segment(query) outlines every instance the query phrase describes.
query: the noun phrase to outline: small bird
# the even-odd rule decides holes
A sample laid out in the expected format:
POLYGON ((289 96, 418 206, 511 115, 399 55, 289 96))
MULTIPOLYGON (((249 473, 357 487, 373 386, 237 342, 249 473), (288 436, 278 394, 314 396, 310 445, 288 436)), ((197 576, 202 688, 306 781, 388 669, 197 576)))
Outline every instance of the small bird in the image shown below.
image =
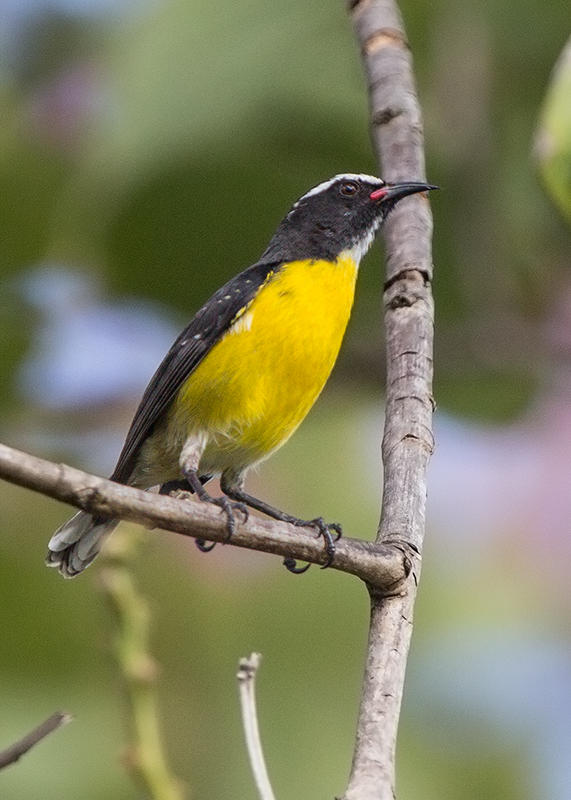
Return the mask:
MULTIPOLYGON (((110 481, 144 489, 159 486, 165 494, 179 487, 196 494, 200 500, 219 506, 226 515, 229 538, 236 527, 236 513, 247 519, 249 506, 277 520, 315 529, 325 542, 326 566, 332 562, 341 527, 335 523, 325 523, 322 518, 300 520, 244 492, 246 470, 269 457, 288 440, 310 410, 325 385, 336 360, 351 311, 359 262, 371 245, 377 231, 397 202, 409 195, 438 188, 423 182, 386 183, 377 177, 361 174, 339 174, 309 190, 290 208, 259 260, 229 281, 206 302, 175 341, 155 373, 143 395, 110 481), (204 486, 213 476, 219 476, 223 497, 212 497, 204 486)), ((55 532, 50 541, 46 563, 68 578, 78 575, 96 558, 105 538, 118 525, 119 519, 98 517, 81 510, 55 532)), ((302 572, 291 558, 284 562, 291 572, 302 572)), ((213 547, 198 539, 199 547, 205 551, 213 547)))

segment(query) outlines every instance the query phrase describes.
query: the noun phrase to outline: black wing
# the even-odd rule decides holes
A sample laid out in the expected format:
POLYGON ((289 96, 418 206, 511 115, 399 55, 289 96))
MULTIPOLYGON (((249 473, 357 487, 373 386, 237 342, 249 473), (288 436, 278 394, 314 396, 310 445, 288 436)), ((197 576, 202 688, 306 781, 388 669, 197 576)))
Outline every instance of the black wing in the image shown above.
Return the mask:
POLYGON ((237 313, 253 299, 260 288, 272 273, 279 269, 279 263, 256 263, 233 278, 215 293, 198 312, 178 337, 159 366, 145 391, 130 428, 111 480, 125 484, 129 479, 141 446, 152 431, 155 424, 171 404, 181 386, 231 324, 237 313))

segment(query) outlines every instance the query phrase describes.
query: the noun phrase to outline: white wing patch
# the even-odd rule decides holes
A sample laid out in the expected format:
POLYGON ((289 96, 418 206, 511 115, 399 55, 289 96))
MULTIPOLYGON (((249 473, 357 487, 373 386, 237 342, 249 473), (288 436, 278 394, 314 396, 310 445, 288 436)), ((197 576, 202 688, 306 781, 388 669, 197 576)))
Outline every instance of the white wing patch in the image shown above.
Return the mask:
POLYGON ((247 331, 251 330, 254 314, 252 311, 247 311, 239 316, 233 324, 229 327, 226 335, 234 334, 238 334, 247 331))

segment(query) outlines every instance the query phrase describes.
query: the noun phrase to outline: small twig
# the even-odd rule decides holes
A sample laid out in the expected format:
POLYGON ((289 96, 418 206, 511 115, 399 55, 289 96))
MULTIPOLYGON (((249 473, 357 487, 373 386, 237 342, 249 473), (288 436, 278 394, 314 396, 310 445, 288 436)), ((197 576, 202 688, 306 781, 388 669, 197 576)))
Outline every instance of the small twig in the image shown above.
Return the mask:
POLYGON ((101 573, 101 585, 116 619, 115 652, 127 692, 129 707, 129 723, 131 739, 124 761, 131 774, 145 789, 146 795, 153 800, 183 800, 184 794, 182 784, 170 771, 165 754, 160 729, 156 683, 158 666, 149 650, 149 630, 150 614, 146 600, 137 590, 128 566, 131 562, 134 531, 124 529, 116 534, 105 550, 105 566, 101 573))
POLYGON ((21 739, 4 750, 0 752, 0 770, 16 762, 33 747, 43 739, 56 730, 71 721, 74 718, 69 714, 65 712, 56 712, 21 739))
POLYGON ((256 707, 255 690, 255 677, 261 662, 261 654, 253 653, 247 658, 242 658, 239 663, 239 670, 237 674, 239 686, 243 725, 250 762, 258 792, 261 800, 276 800, 270 783, 263 754, 259 731, 256 707))

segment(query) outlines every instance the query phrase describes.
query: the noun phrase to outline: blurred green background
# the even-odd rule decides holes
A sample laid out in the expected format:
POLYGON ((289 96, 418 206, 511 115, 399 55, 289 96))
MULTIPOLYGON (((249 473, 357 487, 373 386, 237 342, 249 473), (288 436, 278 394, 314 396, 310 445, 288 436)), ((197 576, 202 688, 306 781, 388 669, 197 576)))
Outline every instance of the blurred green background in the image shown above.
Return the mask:
MULTIPOLYGON (((314 184, 340 171, 377 172, 369 141, 366 97, 357 47, 342 2, 194 2, 190 0, 3 0, 0 36, 0 440, 104 474, 110 471, 142 389, 179 328, 221 282, 257 259, 290 203, 314 184)), ((428 178, 444 188, 435 198, 437 450, 429 474, 429 528, 400 738, 398 769, 401 798, 567 800, 571 795, 571 640, 568 566, 571 553, 571 316, 570 232, 565 223, 571 189, 568 76, 547 94, 553 67, 569 34, 569 0, 527 0, 484 7, 461 0, 426 3, 407 0, 401 4, 415 60, 426 129, 428 178), (541 184, 556 196, 556 211, 541 184)), ((153 651, 162 666, 159 692, 165 742, 172 768, 195 798, 255 798, 241 731, 235 675, 238 658, 255 649, 264 653, 258 700, 267 760, 278 798, 331 797, 343 791, 349 770, 366 639, 368 602, 364 589, 349 577, 315 569, 299 579, 284 572, 276 558, 219 547, 207 557, 176 535, 145 531, 133 569, 153 611, 153 651)), ((0 775, 2 800, 141 799, 123 767, 126 722, 121 682, 112 654, 113 624, 101 593, 97 566, 71 584, 42 566, 46 540, 70 509, 4 483, 0 488, 0 749, 61 707, 77 719, 0 775)), ((338 366, 323 397, 294 439, 249 481, 249 490, 294 513, 340 520, 349 535, 372 537, 378 520, 382 415, 381 252, 377 248, 362 265, 354 314, 338 366)))

